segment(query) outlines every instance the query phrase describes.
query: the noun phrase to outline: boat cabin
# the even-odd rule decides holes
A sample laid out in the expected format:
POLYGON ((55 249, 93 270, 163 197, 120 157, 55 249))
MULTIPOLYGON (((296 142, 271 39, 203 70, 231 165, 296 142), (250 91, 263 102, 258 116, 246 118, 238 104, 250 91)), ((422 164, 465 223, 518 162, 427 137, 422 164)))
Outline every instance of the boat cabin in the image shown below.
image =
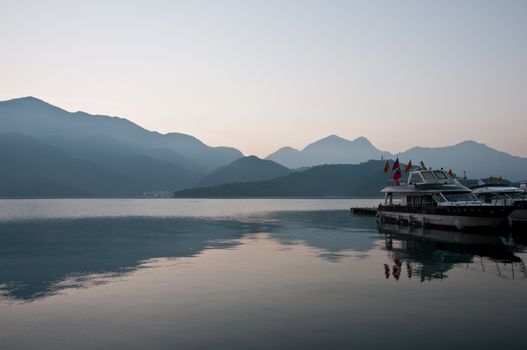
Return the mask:
POLYGON ((420 206, 465 205, 477 204, 480 205, 481 201, 474 195, 470 189, 462 185, 454 178, 450 176, 443 170, 420 169, 411 171, 406 181, 386 187, 381 192, 385 193, 385 205, 391 205, 398 204, 404 206, 420 206), (394 195, 400 196, 400 201, 394 202, 394 195))
POLYGON ((448 176, 446 172, 442 170, 420 170, 416 171, 411 171, 407 181, 408 184, 443 184, 452 183, 456 180, 448 176))

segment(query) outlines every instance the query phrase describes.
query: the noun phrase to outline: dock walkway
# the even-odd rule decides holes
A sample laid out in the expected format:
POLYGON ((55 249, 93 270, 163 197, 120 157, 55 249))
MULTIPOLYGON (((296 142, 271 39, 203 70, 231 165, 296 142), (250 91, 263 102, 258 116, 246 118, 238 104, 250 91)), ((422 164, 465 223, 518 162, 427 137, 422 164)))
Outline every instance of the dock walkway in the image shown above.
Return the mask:
POLYGON ((357 207, 353 208, 354 207, 350 208, 352 214, 357 215, 374 216, 377 214, 378 208, 374 207, 357 207))

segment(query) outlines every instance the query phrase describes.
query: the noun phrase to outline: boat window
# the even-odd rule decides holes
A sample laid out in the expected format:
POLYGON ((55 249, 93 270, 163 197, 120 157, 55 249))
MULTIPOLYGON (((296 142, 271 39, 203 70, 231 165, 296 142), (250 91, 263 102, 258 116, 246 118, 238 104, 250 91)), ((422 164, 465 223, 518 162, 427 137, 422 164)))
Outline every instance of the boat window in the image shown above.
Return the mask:
POLYGON ((412 173, 410 177, 409 182, 410 184, 421 183, 423 181, 422 176, 418 173, 412 173))
POLYGON ((424 206, 428 206, 433 205, 435 204, 435 200, 434 202, 432 195, 424 195, 423 197, 422 195, 421 204, 424 206))
POLYGON ((443 195, 449 203, 450 202, 459 202, 474 201, 478 201, 477 197, 472 193, 468 192, 449 192, 447 193, 443 193, 443 195))
POLYGON ((445 202, 445 201, 444 197, 440 194, 439 193, 435 193, 434 192, 433 197, 438 203, 445 202))
POLYGON ((509 196, 513 199, 523 199, 523 197, 526 197, 524 193, 519 193, 517 192, 512 194, 509 196))
POLYGON ((448 178, 446 174, 444 173, 446 172, 440 171, 434 171, 434 173, 438 179, 446 179, 448 178))
POLYGON ((435 177, 434 177, 432 172, 430 171, 424 171, 422 172, 421 173, 422 177, 426 180, 435 180, 435 177))
POLYGON ((432 195, 409 195, 407 196, 406 197, 406 205, 411 206, 428 206, 435 205, 432 195))

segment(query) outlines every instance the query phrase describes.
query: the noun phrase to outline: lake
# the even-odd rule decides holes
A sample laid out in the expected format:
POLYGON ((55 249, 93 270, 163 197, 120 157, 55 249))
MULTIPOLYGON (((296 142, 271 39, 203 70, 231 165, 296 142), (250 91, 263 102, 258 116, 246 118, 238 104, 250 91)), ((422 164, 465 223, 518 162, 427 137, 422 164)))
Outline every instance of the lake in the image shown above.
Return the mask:
POLYGON ((527 233, 465 234, 456 232, 392 226, 378 228, 374 217, 351 216, 350 206, 375 206, 381 200, 228 199, 205 200, 167 199, 78 199, 42 200, 0 200, 0 349, 367 349, 390 348, 421 349, 494 349, 498 348, 519 349, 525 347, 524 329, 527 323, 527 233))

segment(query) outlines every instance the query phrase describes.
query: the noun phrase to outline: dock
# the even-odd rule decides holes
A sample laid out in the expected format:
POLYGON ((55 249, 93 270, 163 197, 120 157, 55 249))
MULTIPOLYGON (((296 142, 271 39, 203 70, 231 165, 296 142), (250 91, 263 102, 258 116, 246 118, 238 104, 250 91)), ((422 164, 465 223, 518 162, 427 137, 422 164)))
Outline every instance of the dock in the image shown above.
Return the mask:
POLYGON ((350 208, 351 212, 351 214, 355 215, 374 216, 377 214, 378 209, 375 207, 357 207, 353 208, 354 207, 350 208))

